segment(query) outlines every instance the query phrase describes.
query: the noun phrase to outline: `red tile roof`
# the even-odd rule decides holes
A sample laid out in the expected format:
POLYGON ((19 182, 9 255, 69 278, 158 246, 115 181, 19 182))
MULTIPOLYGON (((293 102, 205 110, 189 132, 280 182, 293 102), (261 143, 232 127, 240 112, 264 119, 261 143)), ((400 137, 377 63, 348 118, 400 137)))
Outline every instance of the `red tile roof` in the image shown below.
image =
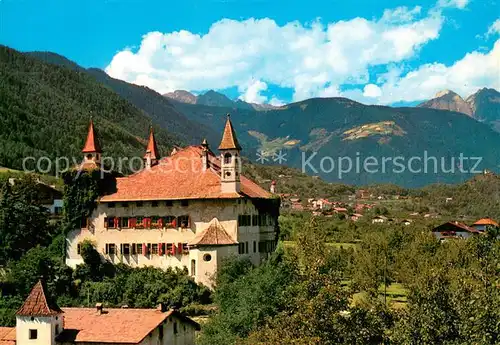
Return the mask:
POLYGON ((460 231, 465 231, 475 233, 479 233, 479 231, 471 227, 470 227, 463 223, 455 221, 452 221, 445 223, 433 229, 433 232, 439 232, 460 231))
POLYGON ((84 146, 82 150, 83 153, 91 153, 95 152, 100 153, 102 152, 97 136, 94 129, 93 121, 91 118, 90 122, 86 141, 84 146))
POLYGON ((218 148, 219 150, 234 149, 241 150, 241 147, 238 142, 234 129, 230 120, 230 117, 228 113, 222 140, 218 148))
POLYGON ((160 158, 155 138, 154 133, 153 127, 151 125, 150 131, 147 148, 146 149, 146 153, 144 157, 145 159, 149 153, 151 159, 156 159, 160 158))
POLYGON ((57 341, 62 342, 70 342, 109 343, 136 344, 140 343, 145 337, 171 316, 175 316, 186 322, 190 323, 199 331, 199 326, 196 322, 182 315, 178 312, 173 310, 165 313, 155 309, 150 309, 104 308, 102 314, 93 308, 64 308, 64 331, 57 337, 57 341))
POLYGON ((53 316, 62 313, 61 309, 57 305, 56 303, 47 298, 44 289, 42 282, 39 280, 37 284, 33 288, 23 304, 20 309, 16 313, 16 315, 21 316, 53 316))
POLYGON ((0 327, 0 345, 15 345, 16 341, 16 331, 15 327, 0 327))
POLYGON ((490 225, 494 226, 499 227, 499 224, 493 220, 489 218, 482 218, 474 223, 473 225, 490 225))
POLYGON ((213 218, 208 227, 203 231, 196 236, 189 244, 194 246, 207 245, 234 245, 238 243, 230 237, 224 228, 219 222, 217 218, 213 218))
POLYGON ((201 199, 234 198, 248 197, 253 198, 273 198, 272 194, 268 192, 244 176, 240 176, 241 184, 241 193, 222 193, 220 179, 220 161, 212 152, 208 152, 209 168, 204 170, 202 164, 202 146, 190 146, 176 152, 169 157, 161 159, 159 163, 150 169, 144 169, 132 175, 116 179, 116 191, 101 198, 101 202, 119 201, 201 199))

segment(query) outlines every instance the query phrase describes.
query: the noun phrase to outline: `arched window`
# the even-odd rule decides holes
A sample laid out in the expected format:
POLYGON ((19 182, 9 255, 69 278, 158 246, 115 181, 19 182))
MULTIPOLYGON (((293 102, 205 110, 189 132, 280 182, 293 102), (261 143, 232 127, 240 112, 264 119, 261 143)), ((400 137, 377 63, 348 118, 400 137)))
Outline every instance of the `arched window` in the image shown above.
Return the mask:
POLYGON ((191 261, 191 276, 195 276, 196 274, 196 262, 193 258, 191 261))
POLYGON ((227 164, 231 163, 232 155, 230 153, 226 153, 225 155, 224 153, 224 163, 227 164))
POLYGON ((92 160, 93 156, 91 153, 90 153, 86 155, 86 157, 88 160, 92 160))

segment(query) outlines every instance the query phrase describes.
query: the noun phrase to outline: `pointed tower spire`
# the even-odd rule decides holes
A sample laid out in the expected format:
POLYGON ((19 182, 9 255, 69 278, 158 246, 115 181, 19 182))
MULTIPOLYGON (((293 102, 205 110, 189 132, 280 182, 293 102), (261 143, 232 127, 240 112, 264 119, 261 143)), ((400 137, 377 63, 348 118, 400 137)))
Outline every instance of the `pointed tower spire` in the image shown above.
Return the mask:
POLYGON ((83 153, 102 153, 102 152, 94 127, 93 118, 91 117, 86 141, 84 146, 82 150, 83 153))
POLYGON ((232 124, 230 118, 230 114, 227 114, 225 127, 224 130, 221 142, 218 148, 220 150, 241 150, 241 146, 239 144, 232 124))
POLYGON ((52 316, 57 315, 63 313, 56 303, 46 297, 45 291, 41 280, 39 280, 32 289, 21 308, 16 312, 16 316, 31 316, 35 317, 40 316, 52 316))
POLYGON ((56 337, 64 330, 64 313, 50 296, 46 296, 45 287, 40 279, 32 289, 22 306, 16 312, 16 344, 51 345, 57 345, 56 337))
POLYGON ((222 193, 240 193, 240 178, 241 166, 240 153, 241 147, 238 142, 235 132, 230 119, 230 115, 228 113, 222 139, 218 148, 221 154, 220 160, 221 162, 221 189, 222 193))
POLYGON ((90 122, 88 130, 87 138, 84 146, 82 152, 84 155, 84 159, 83 164, 86 165, 90 163, 95 166, 99 166, 101 157, 102 151, 101 147, 99 143, 98 137, 94 128, 93 119, 91 115, 90 122))
POLYGON ((150 131, 147 148, 146 147, 146 152, 144 156, 145 164, 146 168, 149 168, 154 165, 158 162, 159 156, 158 150, 154 134, 154 130, 152 124, 150 127, 150 131))

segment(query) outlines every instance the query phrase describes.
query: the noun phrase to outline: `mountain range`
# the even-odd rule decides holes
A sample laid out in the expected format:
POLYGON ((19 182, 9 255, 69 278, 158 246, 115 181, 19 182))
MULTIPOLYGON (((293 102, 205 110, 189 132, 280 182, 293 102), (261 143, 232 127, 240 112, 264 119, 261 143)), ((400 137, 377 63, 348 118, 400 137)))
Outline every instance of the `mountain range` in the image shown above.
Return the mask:
POLYGON ((477 120, 488 124, 497 131, 500 131, 500 92, 494 89, 488 88, 483 88, 464 99, 456 93, 450 90, 445 90, 436 94, 435 97, 418 105, 420 107, 446 110, 460 112, 468 115, 477 120))
POLYGON ((254 110, 259 111, 274 109, 279 108, 269 104, 248 103, 239 99, 235 100, 232 100, 225 95, 213 90, 208 91, 199 95, 195 95, 185 90, 177 90, 163 95, 172 100, 183 103, 209 106, 224 107, 236 109, 254 110))
MULTIPOLYGON (((184 90, 163 96, 151 89, 111 78, 100 69, 86 69, 59 55, 48 52, 21 53, 6 47, 0 47, 0 166, 21 168, 23 156, 79 156, 90 114, 94 116, 106 153, 115 156, 142 155, 149 125, 153 123, 163 155, 174 145, 200 143, 205 136, 215 152, 222 131, 226 113, 230 114, 245 156, 251 160, 276 165, 283 164, 302 169, 306 160, 305 171, 311 175, 318 175, 328 181, 358 184, 389 182, 407 186, 418 186, 435 182, 458 182, 468 177, 463 174, 446 172, 414 173, 408 169, 396 173, 390 163, 385 171, 379 163, 378 172, 357 171, 355 166, 351 172, 339 173, 339 159, 350 160, 354 163, 372 157, 380 162, 385 158, 403 157, 406 161, 413 157, 434 156, 445 159, 445 168, 456 167, 459 163, 450 161, 461 154, 468 157, 482 157, 481 164, 475 168, 496 170, 500 153, 500 135, 490 127, 495 118, 496 91, 482 90, 469 102, 469 97, 465 102, 472 110, 473 116, 460 113, 467 110, 462 103, 448 101, 448 108, 462 112, 417 107, 400 107, 369 106, 344 98, 315 98, 278 107, 262 106, 231 99, 213 90, 197 96, 184 90)), ((437 101, 433 107, 438 107, 446 103, 437 101)), ((466 162, 463 168, 471 168, 471 162, 466 162)))

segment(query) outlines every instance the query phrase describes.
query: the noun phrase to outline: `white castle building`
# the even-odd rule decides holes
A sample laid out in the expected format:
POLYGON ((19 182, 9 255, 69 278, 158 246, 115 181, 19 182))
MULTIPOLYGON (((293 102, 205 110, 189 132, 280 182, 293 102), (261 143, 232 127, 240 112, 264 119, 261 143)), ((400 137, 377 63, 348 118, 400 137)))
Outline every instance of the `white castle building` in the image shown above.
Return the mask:
MULTIPOLYGON (((241 149, 228 114, 222 139, 218 148, 220 155, 216 156, 205 141, 199 145, 176 150, 168 157, 160 159, 153 130, 151 129, 144 159, 146 168, 129 176, 117 178, 115 192, 100 197, 96 208, 89 219, 83 222, 82 227, 71 231, 67 236, 66 263, 73 267, 84 262, 80 254, 80 244, 85 240, 91 240, 102 256, 113 263, 123 263, 135 267, 139 266, 172 267, 186 268, 196 281, 211 287, 211 278, 225 257, 232 255, 247 255, 256 266, 275 249, 278 227, 279 199, 241 174, 240 153, 241 149)), ((83 149, 84 157, 83 168, 100 167, 102 151, 91 120, 85 145, 83 149)))

